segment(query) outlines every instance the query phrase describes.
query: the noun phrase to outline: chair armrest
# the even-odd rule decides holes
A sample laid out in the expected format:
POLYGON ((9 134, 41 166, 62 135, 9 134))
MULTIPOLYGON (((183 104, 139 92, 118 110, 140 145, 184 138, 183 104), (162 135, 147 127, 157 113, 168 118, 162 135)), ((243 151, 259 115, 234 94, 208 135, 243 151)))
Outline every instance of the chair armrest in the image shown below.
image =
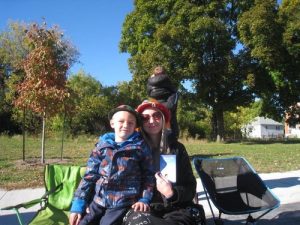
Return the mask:
POLYGON ((1 208, 1 210, 7 210, 18 209, 23 208, 27 209, 39 203, 42 204, 46 202, 46 199, 44 198, 38 198, 40 199, 36 199, 26 202, 11 206, 6 206, 8 207, 1 208))

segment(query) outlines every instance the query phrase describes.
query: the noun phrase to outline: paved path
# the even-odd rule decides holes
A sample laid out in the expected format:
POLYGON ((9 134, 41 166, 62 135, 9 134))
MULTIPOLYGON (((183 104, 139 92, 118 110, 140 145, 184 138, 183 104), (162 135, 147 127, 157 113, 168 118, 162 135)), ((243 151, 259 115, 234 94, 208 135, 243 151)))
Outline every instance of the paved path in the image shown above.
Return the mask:
MULTIPOLYGON (((261 177, 276 196, 280 199, 281 203, 280 207, 270 212, 259 221, 258 225, 265 225, 269 224, 276 225, 300 225, 300 170, 280 173, 260 174, 261 177)), ((0 189, 0 208, 17 204, 41 197, 44 193, 44 188, 37 188, 35 189, 28 189, 8 191, 0 189)), ((0 211, 0 225, 16 225, 18 224, 14 211, 10 210, 5 211, 0 211)), ((204 207, 206 215, 208 219, 208 225, 213 225, 212 215, 205 199, 204 195, 200 195, 200 202, 204 207)), ((21 209, 20 212, 21 212, 25 222, 28 222, 35 212, 40 207, 36 206, 29 209, 21 209)), ((244 217, 236 216, 230 216, 224 215, 225 220, 225 224, 235 225, 244 224, 241 222, 244 217)), ((202 186, 198 178, 197 192, 203 193, 202 186)))

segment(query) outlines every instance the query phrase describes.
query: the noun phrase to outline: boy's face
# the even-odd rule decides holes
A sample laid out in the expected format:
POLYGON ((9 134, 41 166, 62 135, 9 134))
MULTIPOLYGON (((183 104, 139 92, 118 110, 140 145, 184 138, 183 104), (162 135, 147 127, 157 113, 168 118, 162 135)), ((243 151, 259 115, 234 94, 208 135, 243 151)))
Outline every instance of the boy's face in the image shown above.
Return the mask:
POLYGON ((115 141, 118 142, 122 142, 128 139, 129 136, 132 135, 136 127, 136 119, 134 115, 126 111, 120 111, 115 113, 110 121, 110 124, 113 129, 114 129, 115 133, 115 141))

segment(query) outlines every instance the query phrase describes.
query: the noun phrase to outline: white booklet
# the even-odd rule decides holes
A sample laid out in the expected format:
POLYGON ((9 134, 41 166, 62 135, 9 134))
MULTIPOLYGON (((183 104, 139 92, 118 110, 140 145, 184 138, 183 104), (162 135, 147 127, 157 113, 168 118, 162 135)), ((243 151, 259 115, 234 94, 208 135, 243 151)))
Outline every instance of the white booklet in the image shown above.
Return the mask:
POLYGON ((160 155, 160 170, 162 175, 166 176, 169 181, 173 183, 176 183, 176 155, 160 155))

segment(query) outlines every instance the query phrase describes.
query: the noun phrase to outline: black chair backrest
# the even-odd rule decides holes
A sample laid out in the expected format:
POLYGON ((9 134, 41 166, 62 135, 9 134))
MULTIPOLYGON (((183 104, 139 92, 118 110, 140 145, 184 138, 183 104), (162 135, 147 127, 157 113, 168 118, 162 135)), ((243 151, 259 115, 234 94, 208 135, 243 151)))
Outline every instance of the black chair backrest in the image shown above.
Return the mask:
POLYGON ((233 157, 235 158, 216 159, 208 158, 210 159, 196 158, 194 160, 194 164, 198 174, 205 189, 208 193, 215 206, 220 210, 228 214, 233 214, 243 212, 247 213, 273 208, 279 206, 279 201, 271 192, 249 163, 243 157, 233 157))

